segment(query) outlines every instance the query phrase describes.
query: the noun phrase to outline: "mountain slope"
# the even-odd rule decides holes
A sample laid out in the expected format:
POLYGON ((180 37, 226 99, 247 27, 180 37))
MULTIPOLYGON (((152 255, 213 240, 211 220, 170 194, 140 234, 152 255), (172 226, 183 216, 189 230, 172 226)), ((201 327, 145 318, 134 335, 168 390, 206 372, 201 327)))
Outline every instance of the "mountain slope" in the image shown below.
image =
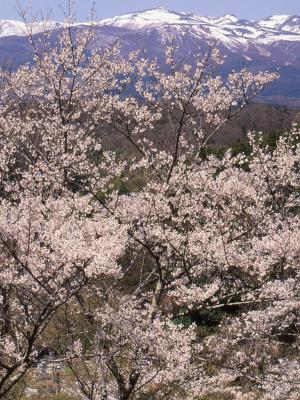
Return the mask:
MULTIPOLYGON (((253 70, 278 70, 282 77, 265 93, 265 100, 289 104, 300 103, 300 16, 276 15, 256 21, 240 19, 233 15, 226 15, 222 17, 205 17, 190 13, 183 13, 173 12, 159 7, 154 9, 115 17, 94 22, 93 26, 96 34, 96 39, 93 44, 94 48, 99 48, 117 40, 121 42, 121 53, 126 56, 130 51, 138 49, 145 50, 148 56, 162 59, 167 44, 171 42, 178 45, 180 57, 189 62, 208 42, 218 46, 225 57, 225 64, 220 72, 225 74, 232 69, 238 69, 245 66, 253 70)), ((25 37, 26 33, 25 25, 18 21, 0 21, 0 63, 5 63, 9 60, 15 64, 23 63, 30 60, 28 52, 28 43, 25 37)), ((42 22, 33 24, 32 29, 36 36, 45 29, 54 31, 51 37, 55 38, 64 25, 62 23, 51 21, 46 24, 42 22)), ((89 23, 74 23, 74 29, 81 29, 89 23)))

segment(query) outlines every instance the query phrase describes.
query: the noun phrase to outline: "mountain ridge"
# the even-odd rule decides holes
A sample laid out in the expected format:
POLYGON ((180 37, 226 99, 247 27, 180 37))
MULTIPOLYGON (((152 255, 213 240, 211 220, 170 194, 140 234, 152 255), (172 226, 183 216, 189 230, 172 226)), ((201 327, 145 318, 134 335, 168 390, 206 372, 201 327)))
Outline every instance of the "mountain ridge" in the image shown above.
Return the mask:
MULTIPOLYGON (((152 9, 123 15, 92 22, 77 22, 73 24, 74 29, 80 29, 87 25, 93 24, 96 36, 93 46, 97 49, 119 40, 121 47, 121 54, 126 57, 131 51, 139 49, 145 50, 150 58, 156 58, 162 61, 164 56, 167 43, 172 42, 178 46, 181 58, 187 63, 192 62, 193 56, 199 53, 199 49, 211 42, 219 47, 225 61, 222 74, 233 69, 237 70, 245 66, 254 71, 263 70, 278 71, 282 77, 268 89, 264 98, 267 102, 276 99, 276 103, 287 104, 295 101, 300 107, 300 15, 274 15, 254 21, 240 18, 230 14, 219 17, 208 17, 190 13, 182 13, 168 10, 162 7, 152 9)), ((25 38, 26 30, 23 22, 11 20, 0 20, 0 65, 10 58, 18 65, 30 61, 28 54, 29 48, 25 38)), ((39 35, 44 29, 53 31, 53 38, 65 24, 57 21, 33 23, 32 30, 35 35, 39 35)))
MULTIPOLYGON (((206 24, 226 28, 234 25, 255 28, 258 32, 279 33, 290 33, 300 35, 300 16, 296 15, 274 15, 256 20, 245 19, 236 17, 234 14, 227 14, 220 17, 204 16, 188 12, 183 12, 171 11, 161 6, 152 9, 120 15, 92 22, 96 26, 116 26, 135 30, 164 25, 190 25, 194 26, 206 24)), ((26 25, 24 22, 18 20, 4 19, 0 20, 0 37, 13 36, 25 36, 27 32, 26 25)), ((47 20, 47 21, 36 22, 32 24, 34 33, 38 33, 46 29, 53 29, 63 27, 63 22, 47 20)), ((74 26, 90 24, 91 22, 82 21, 74 23, 74 26)), ((294 39, 300 40, 300 36, 295 36, 294 39)))

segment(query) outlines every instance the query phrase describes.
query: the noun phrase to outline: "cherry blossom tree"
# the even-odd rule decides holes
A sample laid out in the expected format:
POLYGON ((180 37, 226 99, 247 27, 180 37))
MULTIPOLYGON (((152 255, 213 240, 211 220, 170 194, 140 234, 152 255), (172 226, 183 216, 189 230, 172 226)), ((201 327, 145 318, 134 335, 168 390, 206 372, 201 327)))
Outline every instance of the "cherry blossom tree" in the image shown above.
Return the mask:
POLYGON ((296 128, 281 138, 273 151, 261 145, 261 135, 249 134, 252 156, 226 154, 221 158, 206 153, 210 141, 226 122, 237 114, 254 96, 275 79, 276 75, 267 73, 233 72, 225 80, 213 73, 222 60, 217 50, 212 47, 191 66, 176 62, 176 48, 167 48, 165 70, 159 68, 155 60, 147 60, 137 52, 124 59, 118 54, 118 45, 91 52, 94 35, 93 24, 83 29, 66 22, 54 45, 51 30, 39 40, 32 34, 33 63, 12 71, 2 70, 0 77, 0 124, 2 144, 0 151, 1 195, 0 243, 1 249, 0 398, 5 398, 39 358, 39 349, 52 345, 71 369, 76 384, 64 389, 75 398, 92 400, 119 399, 198 399, 209 396, 246 400, 259 398, 266 400, 296 399, 299 392, 299 240, 299 133, 296 128), (119 155, 108 143, 113 134, 128 144, 128 154, 119 155), (133 190, 122 191, 118 182, 128 186, 137 176, 142 183, 133 190))
POLYGON ((85 55, 86 47, 91 39, 91 31, 87 30, 75 39, 70 29, 65 28, 52 51, 44 47, 42 55, 32 41, 35 52, 33 66, 23 66, 14 72, 3 70, 1 74, 1 173, 1 312, 1 353, 0 396, 5 399, 7 394, 39 357, 39 349, 45 344, 42 335, 54 313, 83 287, 91 277, 117 277, 121 270, 117 260, 122 254, 125 245, 126 227, 117 227, 118 222, 100 207, 90 207, 90 195, 82 196, 77 189, 83 184, 86 175, 90 174, 89 185, 97 185, 98 190, 105 187, 116 174, 120 174, 123 168, 111 152, 101 153, 101 145, 96 139, 94 121, 89 117, 95 98, 89 99, 92 85, 102 102, 105 92, 116 86, 116 76, 122 72, 126 73, 127 63, 115 62, 116 50, 112 48, 91 56, 88 63, 85 55))

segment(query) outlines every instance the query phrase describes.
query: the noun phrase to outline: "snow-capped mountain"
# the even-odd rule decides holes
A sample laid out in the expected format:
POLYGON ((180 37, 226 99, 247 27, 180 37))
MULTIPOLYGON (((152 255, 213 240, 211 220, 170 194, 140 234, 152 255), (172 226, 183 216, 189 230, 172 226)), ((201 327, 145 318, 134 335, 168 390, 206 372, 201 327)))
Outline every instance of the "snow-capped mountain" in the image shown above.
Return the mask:
POLYGON ((300 33, 300 16, 294 15, 295 16, 283 15, 275 15, 258 21, 257 24, 263 28, 268 28, 281 31, 288 32, 300 33))
MULTIPOLYGON (((187 28, 196 35, 205 34, 207 38, 226 42, 228 45, 231 40, 233 47, 238 43, 244 46, 246 42, 255 41, 261 44, 268 44, 279 40, 296 41, 300 41, 300 16, 278 15, 255 21, 240 19, 233 15, 226 15, 222 17, 205 17, 190 13, 181 13, 168 10, 162 7, 158 7, 154 9, 138 12, 101 20, 96 22, 95 25, 101 27, 114 27, 126 29, 133 31, 142 31, 166 27, 170 27, 186 29, 187 28)), ((11 20, 0 20, 0 37, 13 36, 25 36, 28 31, 24 22, 11 20)), ((45 21, 32 24, 33 33, 38 33, 48 29, 55 29, 63 26, 62 22, 52 21, 45 21)), ((83 25, 87 23, 77 23, 73 25, 83 25)))
POLYGON ((293 41, 300 41, 300 16, 277 15, 256 21, 252 21, 240 19, 233 15, 227 15, 218 18, 212 17, 205 17, 189 13, 181 13, 169 11, 162 7, 157 8, 137 13, 127 14, 100 21, 96 25, 103 26, 111 26, 128 29, 136 31, 167 27, 182 28, 185 32, 188 27, 190 32, 196 35, 205 35, 206 38, 222 41, 229 46, 235 47, 238 43, 242 46, 254 41, 260 44, 269 44, 280 40, 293 41))
POLYGON ((0 38, 10 36, 27 36, 29 28, 33 34, 36 34, 42 32, 46 30, 50 30, 62 27, 63 23, 55 21, 46 21, 38 22, 30 24, 30 27, 25 24, 24 22, 12 20, 0 20, 0 38))
MULTIPOLYGON (((182 13, 170 11, 162 7, 153 9, 119 16, 94 22, 94 27, 96 35, 94 46, 99 48, 117 40, 122 44, 121 51, 126 56, 131 50, 144 49, 150 57, 162 58, 167 41, 176 43, 187 62, 208 42, 213 43, 220 48, 226 59, 223 69, 224 74, 233 68, 237 69, 245 65, 251 69, 258 70, 278 70, 282 78, 274 84, 267 93, 271 101, 292 102, 286 98, 299 100, 300 106, 300 16, 276 15, 256 21, 241 19, 233 15, 226 15, 222 17, 207 17, 189 13, 182 13)), ((17 64, 28 61, 28 46, 26 38, 26 27, 22 22, 3 19, 0 23, 0 64, 11 58, 17 64)), ((51 21, 46 24, 42 22, 33 24, 32 31, 37 35, 44 30, 53 30, 53 37, 64 25, 59 22, 51 21)), ((73 24, 75 29, 81 29, 87 22, 73 24)))

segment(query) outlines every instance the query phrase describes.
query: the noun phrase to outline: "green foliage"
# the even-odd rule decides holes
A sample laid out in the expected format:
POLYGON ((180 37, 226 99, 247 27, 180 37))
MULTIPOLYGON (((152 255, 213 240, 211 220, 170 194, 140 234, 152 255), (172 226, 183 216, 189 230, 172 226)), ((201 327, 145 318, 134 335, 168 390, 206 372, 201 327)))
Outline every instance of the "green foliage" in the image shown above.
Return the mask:
POLYGON ((114 192, 116 192, 120 195, 128 195, 132 193, 140 191, 145 185, 147 181, 147 172, 144 170, 137 170, 139 171, 130 172, 126 173, 115 178, 110 182, 104 190, 98 191, 97 196, 100 201, 105 203, 107 197, 114 192))
POLYGON ((173 321, 175 325, 181 325, 187 328, 188 327, 193 323, 191 316, 187 315, 186 315, 174 319, 173 321))

